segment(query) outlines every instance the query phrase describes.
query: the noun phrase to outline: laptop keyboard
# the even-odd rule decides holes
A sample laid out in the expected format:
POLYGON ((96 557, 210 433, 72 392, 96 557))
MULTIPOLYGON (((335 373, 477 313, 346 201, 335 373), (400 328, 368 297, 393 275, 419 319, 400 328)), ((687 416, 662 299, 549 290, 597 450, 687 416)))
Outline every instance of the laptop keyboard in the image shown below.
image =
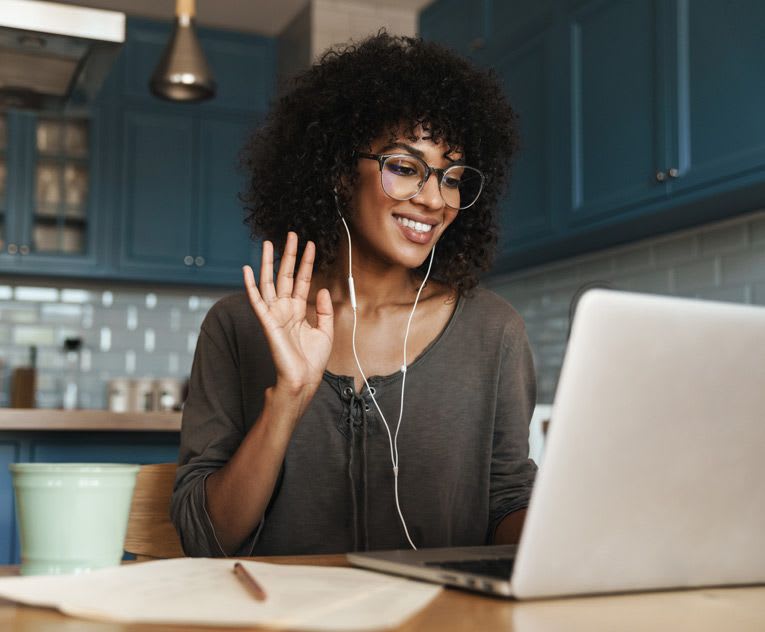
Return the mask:
POLYGON ((513 568, 514 558, 491 558, 489 559, 477 559, 454 561, 428 562, 425 566, 435 567, 469 573, 494 577, 504 579, 509 579, 513 568))

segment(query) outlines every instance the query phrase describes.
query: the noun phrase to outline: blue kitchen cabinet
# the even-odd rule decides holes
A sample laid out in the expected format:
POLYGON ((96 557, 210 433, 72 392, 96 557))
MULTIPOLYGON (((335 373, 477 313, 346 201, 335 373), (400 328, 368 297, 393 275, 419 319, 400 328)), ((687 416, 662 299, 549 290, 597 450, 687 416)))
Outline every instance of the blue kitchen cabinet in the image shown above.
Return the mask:
POLYGON ((765 82, 762 63, 765 58, 765 4, 759 0, 737 0, 730 2, 715 0, 674 0, 672 12, 667 16, 674 45, 668 51, 677 75, 670 104, 677 125, 672 135, 672 155, 667 165, 676 169, 678 173, 670 180, 673 194, 689 194, 703 189, 720 190, 765 179, 765 82))
POLYGON ((3 439, 0 442, 0 564, 8 564, 17 558, 17 543, 14 493, 9 465, 20 460, 20 447, 16 441, 3 439))
POLYGON ((129 39, 107 99, 115 103, 114 116, 122 130, 117 189, 121 191, 118 213, 121 229, 115 240, 115 275, 122 278, 216 285, 240 285, 242 265, 256 261, 258 248, 249 238, 249 229, 243 224, 244 212, 238 196, 243 191, 245 179, 239 167, 239 157, 248 135, 262 116, 273 93, 275 61, 273 39, 200 29, 200 40, 217 79, 218 93, 213 100, 199 104, 179 104, 162 102, 149 94, 147 83, 171 32, 169 25, 131 19, 128 30, 129 39))
POLYGON ((200 122, 198 133, 202 159, 197 166, 199 187, 198 194, 198 220, 196 224, 196 249, 205 263, 196 270, 200 280, 212 283, 219 279, 230 279, 235 284, 242 284, 241 267, 245 264, 255 264, 259 259, 259 245, 251 241, 249 227, 244 224, 245 211, 240 196, 246 189, 246 175, 240 165, 241 151, 247 137, 255 123, 248 118, 240 119, 208 118, 200 122))
POLYGON ((102 246, 106 223, 95 202, 102 173, 97 137, 103 122, 98 113, 68 115, 57 113, 38 113, 10 110, 0 114, 5 120, 7 144, 4 153, 6 172, 5 198, 1 203, 4 228, 0 241, 0 270, 16 274, 41 274, 97 276, 102 273, 105 256, 102 246), (67 155, 65 134, 71 125, 86 133, 86 149, 82 156, 67 155), (51 124, 61 133, 57 148, 47 152, 40 151, 40 145, 45 142, 45 133, 52 131, 51 124))
POLYGON ((0 112, 4 131, 4 142, 0 150, 0 157, 2 161, 3 181, 0 188, 0 269, 6 271, 11 270, 18 266, 20 233, 20 226, 23 220, 19 211, 19 205, 23 200, 27 187, 25 183, 26 177, 25 166, 29 164, 28 150, 26 141, 29 136, 29 117, 13 111, 0 112))
MULTIPOLYGON (((759 208, 765 198, 765 90, 760 62, 765 56, 765 4, 754 0, 734 0, 724 3, 713 0, 559 0, 537 3, 509 1, 493 3, 488 43, 475 60, 498 71, 518 115, 522 146, 516 159, 509 192, 500 205, 503 232, 496 273, 703 223, 759 208)), ((449 44, 454 32, 431 20, 426 36, 449 44)), ((433 15, 441 15, 451 3, 441 0, 427 9, 433 15)))
POLYGON ((765 41, 761 33, 765 18, 765 4, 751 0, 736 0, 725 4, 713 1, 567 0, 562 18, 566 28, 565 46, 568 53, 564 83, 569 86, 566 122, 569 164, 565 170, 567 203, 563 207, 566 216, 554 251, 561 254, 596 248, 710 221, 760 207, 765 191, 765 126, 761 114, 765 105, 765 90, 760 61, 765 53, 765 41))
POLYGON ((648 234, 721 217, 728 213, 750 209, 752 197, 740 190, 765 182, 765 122, 760 114, 765 108, 765 90, 759 60, 765 58, 765 38, 761 37, 765 18, 764 3, 748 0, 722 3, 711 0, 690 1, 598 0, 570 3, 566 19, 568 34, 569 135, 571 163, 568 169, 567 234, 611 226, 641 226, 648 234), (704 208, 704 201, 714 197, 719 209, 715 212, 704 208))
POLYGON ((241 280, 241 265, 253 262, 255 247, 243 222, 243 210, 238 198, 244 180, 238 175, 238 157, 251 121, 242 117, 212 118, 142 109, 124 109, 121 199, 117 271, 120 277, 229 285, 238 285, 241 280))
POLYGON ((0 439, 0 564, 16 564, 20 562, 15 510, 15 502, 9 465, 18 462, 50 462, 131 463, 140 464, 176 462, 178 457, 179 432, 92 432, 76 431, 58 432, 32 431, 24 432, 6 431, 0 439))
POLYGON ((554 133, 558 100, 551 98, 559 89, 556 80, 553 16, 549 11, 508 42, 497 55, 493 65, 501 80, 514 110, 518 116, 517 124, 520 141, 520 149, 513 162, 509 184, 499 204, 501 227, 498 247, 499 253, 506 253, 517 247, 552 235, 558 222, 556 210, 561 205, 556 195, 562 185, 558 182, 561 172, 561 136, 554 133))
POLYGON ((192 232, 192 221, 195 180, 193 150, 193 118, 142 110, 124 110, 122 120, 122 148, 120 212, 119 251, 118 269, 121 274, 157 278, 185 271, 184 257, 193 257, 192 232))
POLYGON ((158 433, 117 433, 112 434, 95 432, 81 433, 70 433, 46 436, 38 432, 39 437, 29 440, 30 462, 77 462, 134 463, 139 464, 173 462, 177 461, 179 436, 178 432, 158 433))
POLYGON ((573 4, 566 16, 567 58, 565 81, 570 88, 565 112, 568 132, 563 143, 570 160, 564 173, 566 226, 569 231, 606 219, 612 219, 657 200, 666 199, 668 192, 666 169, 669 159, 666 139, 669 113, 665 106, 666 64, 663 60, 659 4, 658 0, 592 0, 573 4))
POLYGON ((259 247, 250 240, 238 196, 244 185, 237 158, 248 134, 267 109, 275 87, 275 39, 211 29, 198 29, 200 41, 217 80, 217 97, 201 104, 169 103, 151 95, 147 83, 171 34, 171 24, 129 19, 125 44, 89 113, 90 151, 86 164, 89 184, 86 217, 70 218, 61 210, 61 220, 43 219, 63 233, 69 224, 80 227, 82 245, 74 254, 34 248, 41 218, 36 202, 36 122, 42 115, 12 112, 6 114, 8 144, 0 149, 0 157, 7 169, 5 192, 0 200, 0 271, 62 276, 108 278, 142 281, 232 286, 241 284, 241 265, 256 260, 259 247))

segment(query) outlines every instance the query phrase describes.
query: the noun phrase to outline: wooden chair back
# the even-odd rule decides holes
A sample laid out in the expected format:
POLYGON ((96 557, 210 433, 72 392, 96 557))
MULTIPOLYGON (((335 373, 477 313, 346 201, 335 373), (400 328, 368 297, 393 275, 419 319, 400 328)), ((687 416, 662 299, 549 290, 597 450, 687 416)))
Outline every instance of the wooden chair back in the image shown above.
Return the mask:
POLYGON ((142 465, 138 471, 130 512, 124 547, 125 551, 134 554, 138 560, 146 560, 179 557, 184 556, 179 537, 169 517, 170 501, 177 467, 175 463, 142 465))

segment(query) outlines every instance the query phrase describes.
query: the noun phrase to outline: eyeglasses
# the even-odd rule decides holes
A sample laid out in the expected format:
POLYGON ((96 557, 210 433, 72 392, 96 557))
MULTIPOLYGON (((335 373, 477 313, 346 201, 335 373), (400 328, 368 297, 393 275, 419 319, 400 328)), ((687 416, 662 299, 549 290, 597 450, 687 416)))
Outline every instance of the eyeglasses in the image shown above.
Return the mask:
POLYGON ((376 160, 380 168, 382 188, 389 197, 398 200, 408 200, 418 195, 432 173, 436 174, 441 195, 446 205, 454 209, 463 210, 473 205, 480 195, 484 184, 484 176, 480 170, 459 163, 444 169, 432 167, 419 157, 408 154, 377 154, 358 152, 358 157, 376 160))

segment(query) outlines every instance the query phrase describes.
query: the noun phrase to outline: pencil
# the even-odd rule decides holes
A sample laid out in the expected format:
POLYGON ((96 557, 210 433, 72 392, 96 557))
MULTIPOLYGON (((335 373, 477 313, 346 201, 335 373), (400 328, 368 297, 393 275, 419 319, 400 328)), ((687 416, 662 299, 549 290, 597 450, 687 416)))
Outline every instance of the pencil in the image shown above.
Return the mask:
POLYGON ((266 594, 264 590, 251 574, 246 569, 240 562, 236 562, 234 566, 233 571, 239 581, 254 598, 259 601, 264 601, 266 598, 266 594))

